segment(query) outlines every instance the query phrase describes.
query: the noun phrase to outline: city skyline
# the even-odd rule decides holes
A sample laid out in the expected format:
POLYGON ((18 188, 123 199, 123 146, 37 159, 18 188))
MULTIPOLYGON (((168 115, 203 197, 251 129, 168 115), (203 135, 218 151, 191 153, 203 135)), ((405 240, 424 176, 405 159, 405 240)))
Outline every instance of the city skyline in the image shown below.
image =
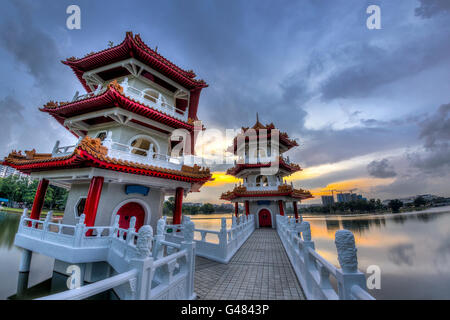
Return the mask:
MULTIPOLYGON (((66 146, 77 140, 55 121, 37 110, 51 99, 70 100, 77 91, 84 91, 69 69, 59 62, 63 59, 106 48, 109 41, 119 44, 125 31, 132 30, 170 59, 194 71, 210 85, 201 93, 199 117, 207 128, 232 129, 253 125, 257 111, 263 124, 272 122, 299 142, 300 147, 288 154, 293 162, 300 164, 304 169, 288 178, 287 182, 311 191, 316 198, 310 202, 320 202, 320 196, 334 189, 354 189, 370 198, 398 198, 415 194, 429 193, 446 196, 450 174, 449 116, 450 110, 448 39, 450 32, 446 26, 450 7, 446 1, 412 1, 405 3, 377 1, 382 13, 382 30, 368 30, 365 23, 367 3, 363 1, 337 1, 324 5, 310 1, 289 4, 275 11, 271 2, 209 3, 207 12, 203 10, 206 2, 169 4, 162 2, 158 4, 160 15, 153 15, 150 23, 146 18, 148 2, 133 1, 135 5, 143 8, 139 13, 117 2, 105 7, 101 1, 94 3, 79 1, 82 14, 82 30, 71 31, 65 27, 67 0, 49 6, 28 1, 7 2, 1 16, 1 27, 12 32, 1 34, 0 58, 5 62, 0 94, 1 123, 4 133, 0 139, 0 153, 3 157, 13 149, 29 150, 35 147, 38 152, 50 152, 58 136, 66 146), (116 16, 117 22, 105 29, 103 21, 111 16, 116 16), (277 21, 279 10, 283 11, 283 21, 277 21), (170 25, 163 17, 171 15, 170 25)), ((216 181, 206 183, 199 193, 191 193, 185 201, 220 203, 220 194, 239 182, 219 169, 212 174, 216 181)))

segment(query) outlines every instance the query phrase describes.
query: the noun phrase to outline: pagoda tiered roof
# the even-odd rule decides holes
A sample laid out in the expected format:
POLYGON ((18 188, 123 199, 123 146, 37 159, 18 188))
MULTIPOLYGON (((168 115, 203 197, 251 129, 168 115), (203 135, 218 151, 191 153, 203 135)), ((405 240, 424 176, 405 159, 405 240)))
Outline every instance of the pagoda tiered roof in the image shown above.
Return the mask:
POLYGON ((300 166, 297 164, 285 162, 287 161, 284 158, 280 156, 278 160, 278 164, 273 164, 272 162, 262 163, 246 163, 238 164, 233 167, 228 169, 226 173, 235 176, 245 169, 264 168, 269 167, 272 165, 278 165, 279 168, 285 170, 291 174, 302 170, 300 166))
POLYGON ((50 101, 39 110, 46 112, 53 116, 58 122, 64 125, 64 121, 68 118, 90 112, 117 107, 118 107, 164 124, 170 127, 177 128, 183 128, 192 131, 194 127, 194 121, 189 118, 187 122, 179 120, 163 112, 146 105, 123 94, 123 88, 116 81, 112 81, 104 92, 97 95, 90 96, 84 99, 68 102, 56 102, 50 101))
MULTIPOLYGON (((242 132, 235 137, 233 141, 233 152, 235 153, 237 150, 237 141, 239 136, 245 136, 245 142, 253 141, 257 141, 259 136, 259 138, 265 138, 269 141, 271 137, 271 130, 278 130, 273 123, 268 124, 264 125, 259 121, 258 116, 256 122, 252 127, 242 127, 242 132), (250 130, 254 130, 254 134, 246 133, 250 130)), ((294 139, 291 139, 287 133, 279 131, 279 142, 285 146, 286 146, 288 150, 299 145, 294 139)))
POLYGON ((308 199, 313 197, 309 191, 301 189, 295 189, 293 186, 284 184, 286 185, 280 185, 277 190, 251 191, 247 191, 247 188, 244 186, 236 186, 233 190, 223 193, 222 194, 220 199, 230 201, 236 198, 245 197, 275 197, 284 196, 294 198, 300 200, 308 199))
POLYGON ((91 88, 87 85, 86 80, 82 77, 85 72, 107 65, 130 58, 134 58, 138 60, 190 90, 198 88, 203 88, 208 86, 204 80, 199 79, 195 79, 196 75, 192 70, 186 71, 159 54, 156 50, 151 48, 143 42, 139 34, 133 35, 133 32, 127 32, 124 40, 120 44, 101 51, 91 53, 82 58, 71 57, 61 62, 71 67, 73 71, 87 91, 91 93, 91 88))
POLYGON ((201 185, 208 181, 213 180, 209 168, 201 168, 195 164, 193 167, 184 165, 178 170, 170 169, 128 161, 109 157, 107 148, 101 144, 100 139, 85 136, 79 143, 70 155, 58 157, 54 157, 50 154, 38 154, 35 150, 27 151, 23 154, 20 152, 13 151, 3 160, 2 164, 13 167, 17 170, 27 174, 34 172, 53 170, 92 167, 134 174, 187 182, 201 185))

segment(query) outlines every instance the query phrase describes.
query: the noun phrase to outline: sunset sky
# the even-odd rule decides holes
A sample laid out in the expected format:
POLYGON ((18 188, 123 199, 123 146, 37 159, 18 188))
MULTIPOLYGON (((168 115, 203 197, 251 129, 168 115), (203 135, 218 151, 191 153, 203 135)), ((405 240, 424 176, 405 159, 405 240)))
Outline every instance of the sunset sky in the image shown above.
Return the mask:
MULTIPOLYGON (((199 116, 205 126, 223 131, 253 125, 258 111, 261 123, 271 123, 297 140, 300 145, 286 154, 305 169, 288 178, 295 186, 311 190, 314 195, 328 194, 331 189, 347 190, 355 188, 366 197, 384 199, 426 193, 450 196, 450 41, 450 0, 375 1, 348 0, 334 1, 254 1, 168 0, 160 1, 2 1, 3 9, 0 13, 0 55, 2 70, 0 81, 0 106, 1 116, 0 155, 5 156, 13 149, 49 152, 58 138, 62 145, 75 143, 75 138, 54 120, 37 109, 51 100, 68 101, 78 91, 83 92, 81 85, 70 69, 59 61, 72 56, 81 57, 90 52, 107 48, 109 40, 118 45, 123 39, 127 30, 139 34, 150 47, 158 46, 158 52, 185 69, 192 69, 209 84, 200 97, 199 116), (66 29, 66 6, 76 3, 80 6, 82 15, 81 30, 66 29), (381 6, 382 30, 368 30, 366 26, 366 8, 372 4, 381 6)), ((204 186, 199 193, 191 193, 185 201, 205 201, 219 203, 219 194, 232 188, 237 181, 225 175, 226 166, 214 166, 214 181, 204 186)), ((218 145, 204 144, 219 150, 226 146, 226 141, 218 145)))

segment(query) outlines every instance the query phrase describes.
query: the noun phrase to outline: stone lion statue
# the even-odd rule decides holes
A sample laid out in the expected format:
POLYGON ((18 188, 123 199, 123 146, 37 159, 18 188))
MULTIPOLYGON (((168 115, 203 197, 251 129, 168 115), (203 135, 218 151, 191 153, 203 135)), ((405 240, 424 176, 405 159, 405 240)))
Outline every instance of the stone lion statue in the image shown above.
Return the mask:
POLYGON ((153 238, 153 231, 150 225, 143 225, 139 230, 137 237, 136 247, 138 251, 139 254, 142 258, 149 257, 151 253, 152 242, 153 238))
POLYGON ((335 244, 337 249, 338 255, 338 260, 341 267, 344 272, 356 272, 358 264, 357 259, 357 249, 356 249, 354 236, 352 232, 344 229, 336 231, 335 236, 335 244))

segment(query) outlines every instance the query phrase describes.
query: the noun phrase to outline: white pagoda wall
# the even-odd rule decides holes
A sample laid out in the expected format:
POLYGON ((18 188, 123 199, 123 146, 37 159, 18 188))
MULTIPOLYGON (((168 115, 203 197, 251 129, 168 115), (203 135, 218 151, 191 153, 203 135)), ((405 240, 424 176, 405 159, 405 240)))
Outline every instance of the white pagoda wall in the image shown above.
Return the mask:
MULTIPOLYGON (((125 184, 109 183, 105 182, 102 189, 102 193, 99 204, 96 217, 95 225, 104 226, 113 225, 115 211, 121 207, 121 203, 131 200, 136 200, 136 202, 140 203, 146 212, 146 216, 144 224, 150 224, 155 231, 158 219, 162 216, 162 209, 164 197, 164 193, 160 189, 154 188, 150 188, 149 194, 146 196, 139 194, 125 194, 125 184)), ((72 225, 78 223, 78 218, 76 217, 75 208, 81 196, 86 198, 90 184, 73 184, 69 193, 63 219, 63 223, 72 225)))
POLYGON ((130 145, 132 138, 139 135, 146 135, 151 137, 157 143, 159 147, 159 152, 157 153, 168 155, 168 148, 169 138, 163 134, 156 134, 151 130, 140 130, 136 128, 118 125, 108 127, 103 129, 99 129, 87 131, 90 137, 95 137, 99 133, 105 131, 112 131, 112 140, 119 143, 123 144, 130 145))

